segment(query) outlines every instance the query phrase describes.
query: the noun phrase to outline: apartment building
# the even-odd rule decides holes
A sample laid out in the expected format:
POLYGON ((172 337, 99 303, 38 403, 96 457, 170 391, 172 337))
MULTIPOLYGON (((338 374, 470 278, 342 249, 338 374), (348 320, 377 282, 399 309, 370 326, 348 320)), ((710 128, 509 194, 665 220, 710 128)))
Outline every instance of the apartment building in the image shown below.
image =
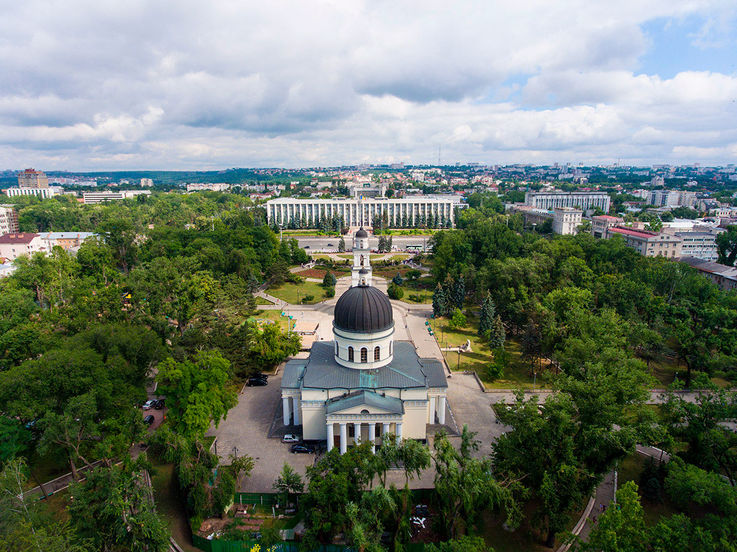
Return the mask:
POLYGON ((38 233, 8 233, 0 236, 0 257, 12 261, 23 255, 31 255, 37 252, 46 252, 48 246, 38 233))
POLYGON ((624 239, 627 246, 632 248, 642 255, 648 257, 658 257, 677 258, 681 257, 682 238, 664 233, 658 233, 649 231, 632 229, 618 226, 608 228, 607 239, 615 235, 620 235, 624 239))
POLYGON ((558 207, 553 210, 553 232, 562 235, 575 235, 582 221, 582 210, 569 207, 558 207))
POLYGON ((591 233, 596 238, 606 238, 608 230, 611 226, 613 226, 624 224, 624 219, 620 217, 605 215, 592 216, 592 226, 591 233))
POLYGON ((0 205, 0 235, 11 233, 15 233, 19 231, 18 215, 13 206, 11 205, 0 205))
POLYGON ((18 186, 21 188, 49 188, 49 182, 45 173, 41 171, 37 171, 33 169, 27 169, 18 174, 18 186))
POLYGON ((139 195, 150 195, 152 191, 146 190, 124 190, 116 192, 112 191, 88 192, 83 193, 83 198, 84 204, 100 204, 108 201, 112 201, 132 198, 139 195))
POLYGON ((550 211, 557 207, 568 207, 580 209, 586 211, 599 208, 606 213, 610 207, 610 196, 605 192, 578 192, 549 191, 545 192, 527 192, 525 195, 525 204, 536 208, 550 211))
POLYGON ((731 267, 690 256, 683 256, 680 261, 696 269, 702 274, 710 279, 723 290, 726 291, 737 289, 737 268, 731 267))

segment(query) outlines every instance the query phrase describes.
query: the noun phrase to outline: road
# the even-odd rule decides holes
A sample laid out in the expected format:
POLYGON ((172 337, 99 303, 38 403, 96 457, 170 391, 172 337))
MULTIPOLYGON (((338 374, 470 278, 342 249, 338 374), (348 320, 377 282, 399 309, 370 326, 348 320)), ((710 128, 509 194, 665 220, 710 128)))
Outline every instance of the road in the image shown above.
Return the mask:
MULTIPOLYGON (((308 245, 307 251, 326 252, 324 251, 337 252, 338 248, 339 238, 335 237, 298 237, 297 240, 300 247, 304 248, 308 245)), ((392 236, 393 249, 398 250, 404 250, 409 245, 416 246, 420 246, 425 248, 429 247, 429 242, 430 236, 392 236)), ((379 237, 371 236, 369 239, 369 246, 372 250, 378 248, 379 237)), ((344 237, 346 244, 346 249, 350 251, 352 244, 352 236, 348 235, 344 237)))

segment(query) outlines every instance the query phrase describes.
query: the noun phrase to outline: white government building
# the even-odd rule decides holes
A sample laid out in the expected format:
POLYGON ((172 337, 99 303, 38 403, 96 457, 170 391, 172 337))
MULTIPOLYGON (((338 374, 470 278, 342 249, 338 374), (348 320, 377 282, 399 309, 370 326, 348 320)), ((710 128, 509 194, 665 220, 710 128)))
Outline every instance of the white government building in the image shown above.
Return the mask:
POLYGON ((540 192, 526 192, 525 197, 525 204, 538 209, 542 209, 551 211, 557 207, 568 207, 580 209, 584 211, 597 207, 606 213, 610 210, 610 196, 605 192, 597 192, 577 191, 573 192, 555 191, 540 192))
POLYGON ((301 426, 304 440, 327 440, 328 451, 337 446, 342 454, 350 444, 371 442, 373 450, 385 434, 395 434, 398 438, 427 439, 427 424, 445 424, 447 405, 447 381, 443 365, 439 360, 420 358, 411 341, 395 341, 392 306, 386 294, 371 285, 371 269, 368 260, 368 234, 362 229, 356 233, 354 247, 353 285, 339 299, 335 305, 333 327, 334 341, 315 341, 307 359, 290 359, 284 368, 281 385, 283 419, 285 426, 301 426))
POLYGON ((292 220, 304 220, 307 226, 316 226, 318 219, 341 216, 346 226, 353 227, 371 224, 374 216, 386 215, 390 226, 399 226, 405 216, 409 226, 415 226, 423 215, 426 219, 430 214, 437 220, 449 220, 455 226, 455 209, 462 206, 460 197, 446 196, 420 196, 408 198, 380 198, 303 199, 287 198, 276 198, 265 203, 269 225, 275 223, 284 227, 292 220))

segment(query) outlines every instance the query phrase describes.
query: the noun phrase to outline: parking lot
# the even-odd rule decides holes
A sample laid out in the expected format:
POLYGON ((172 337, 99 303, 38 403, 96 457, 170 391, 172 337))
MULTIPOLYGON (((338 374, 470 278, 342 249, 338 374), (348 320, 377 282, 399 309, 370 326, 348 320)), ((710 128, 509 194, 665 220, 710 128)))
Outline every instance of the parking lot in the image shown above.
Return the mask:
POLYGON ((293 454, 289 452, 290 445, 281 442, 281 436, 287 432, 282 424, 280 390, 281 374, 269 377, 268 385, 261 387, 245 387, 239 397, 239 403, 229 411, 227 419, 221 422, 217 429, 211 428, 210 435, 217 435, 217 454, 227 462, 227 458, 232 454, 242 455, 247 454, 254 458, 255 465, 250 477, 244 480, 241 490, 248 492, 272 492, 272 484, 286 461, 303 476, 306 467, 314 462, 315 454, 293 454), (273 428, 274 434, 270 439, 269 435, 273 428))

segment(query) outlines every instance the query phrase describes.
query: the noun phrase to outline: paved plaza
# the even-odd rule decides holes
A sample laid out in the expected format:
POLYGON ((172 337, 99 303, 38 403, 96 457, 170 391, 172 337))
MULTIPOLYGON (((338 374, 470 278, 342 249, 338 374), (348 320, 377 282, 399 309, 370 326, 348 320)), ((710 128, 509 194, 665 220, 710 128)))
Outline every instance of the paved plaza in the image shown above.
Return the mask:
MULTIPOLYGON (((304 475, 306 467, 314 463, 315 454, 290 454, 289 445, 281 442, 283 433, 298 432, 298 428, 283 426, 280 392, 281 374, 277 369, 277 374, 270 377, 266 387, 243 387, 237 406, 230 410, 227 419, 221 422, 218 428, 212 428, 210 434, 217 437, 217 454, 226 461, 230 454, 248 454, 256 460, 252 475, 244 481, 241 490, 251 492, 271 492, 273 483, 285 461, 304 475)), ((477 433, 476 438, 482 442, 478 455, 489 455, 491 442, 503 432, 504 427, 498 424, 491 406, 494 396, 482 392, 473 375, 446 372, 448 376, 448 407, 445 428, 456 441, 464 424, 477 433)), ((425 323, 433 313, 430 305, 411 305, 398 301, 391 301, 395 324, 395 340, 412 341, 420 357, 442 359, 442 354, 434 337, 429 334, 425 323)), ((314 305, 288 305, 283 309, 297 321, 313 321, 318 323, 316 340, 332 340, 333 310, 338 297, 350 286, 350 278, 340 278, 336 286, 336 298, 314 305)), ((412 488, 432 487, 434 470, 430 469, 420 478, 409 483, 412 488)), ((404 486, 404 472, 396 470, 387 475, 388 482, 404 486)), ((385 279, 375 278, 376 287, 386 292, 387 283, 385 279)), ((428 436, 432 435, 442 427, 437 425, 429 427, 428 436)), ((305 351, 299 356, 307 356, 305 351)))

